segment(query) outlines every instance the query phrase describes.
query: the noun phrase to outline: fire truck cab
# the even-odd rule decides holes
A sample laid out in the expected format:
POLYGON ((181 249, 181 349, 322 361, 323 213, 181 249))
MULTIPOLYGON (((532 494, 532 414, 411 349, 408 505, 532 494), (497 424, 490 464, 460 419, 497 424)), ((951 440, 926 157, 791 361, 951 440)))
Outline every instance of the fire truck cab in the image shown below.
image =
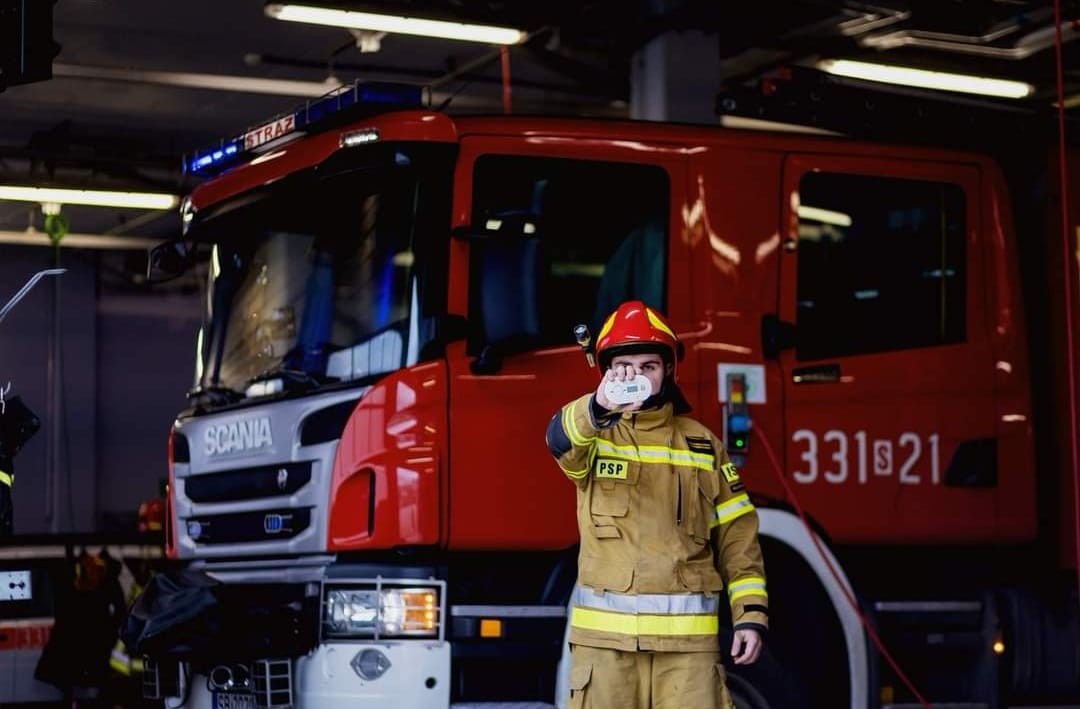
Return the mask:
MULTIPOLYGON (((172 432, 167 551, 171 557, 217 580, 227 629, 195 655, 152 657, 152 690, 175 706, 434 707, 485 700, 560 703, 556 666, 564 651, 565 606, 575 577, 575 492, 547 454, 543 431, 553 411, 598 383, 571 334, 577 323, 593 327, 622 300, 639 299, 666 313, 687 347, 679 381, 698 418, 722 436, 759 510, 773 614, 769 650, 758 665, 731 674, 732 693, 747 707, 872 706, 911 700, 875 651, 844 593, 852 588, 905 670, 933 701, 988 703, 1017 694, 1016 626, 1036 610, 1005 605, 994 590, 1056 577, 1057 557, 1042 554, 1037 479, 1059 480, 1057 470, 1036 470, 1029 352, 1010 196, 999 168, 987 156, 802 135, 641 123, 517 117, 453 117, 412 104, 417 95, 359 85, 192 156, 190 170, 222 172, 199 185, 184 205, 185 241, 156 250, 152 267, 162 271, 206 264, 206 318, 197 338, 196 385, 172 432), (795 491, 823 547, 794 514, 784 483, 795 491)), ((1048 695, 1076 679, 1062 677, 1036 689, 1048 695)))

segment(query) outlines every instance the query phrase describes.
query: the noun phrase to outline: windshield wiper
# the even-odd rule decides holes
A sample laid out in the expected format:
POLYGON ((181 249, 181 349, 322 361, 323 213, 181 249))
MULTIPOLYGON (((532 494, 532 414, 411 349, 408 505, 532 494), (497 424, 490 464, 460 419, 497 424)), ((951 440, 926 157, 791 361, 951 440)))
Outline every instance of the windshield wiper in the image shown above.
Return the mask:
POLYGON ((247 382, 246 386, 250 386, 255 383, 269 381, 277 379, 281 380, 285 391, 294 392, 306 392, 320 387, 322 382, 312 374, 302 370, 280 367, 276 367, 265 371, 254 377, 247 382))
POLYGON ((187 399, 214 406, 221 406, 239 402, 245 397, 241 392, 225 387, 217 385, 212 385, 208 386, 200 386, 188 392, 187 399))

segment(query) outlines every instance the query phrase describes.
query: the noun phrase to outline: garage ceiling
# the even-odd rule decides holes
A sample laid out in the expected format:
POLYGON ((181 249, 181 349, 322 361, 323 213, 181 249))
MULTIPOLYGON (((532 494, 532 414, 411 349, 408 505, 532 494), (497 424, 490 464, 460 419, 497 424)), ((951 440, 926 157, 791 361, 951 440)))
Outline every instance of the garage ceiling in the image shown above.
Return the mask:
MULTIPOLYGON (((410 81, 434 85, 437 100, 455 93, 450 112, 499 112, 502 106, 498 54, 484 45, 392 35, 383 38, 378 52, 362 53, 347 30, 283 22, 266 17, 260 0, 188 0, 180 4, 139 0, 59 0, 54 9, 54 37, 61 45, 52 80, 9 88, 0 95, 0 177, 7 182, 51 181, 97 186, 130 185, 181 190, 191 186, 179 172, 180 154, 302 103, 299 93, 319 91, 319 82, 361 79, 410 81), (214 76, 301 82, 271 87, 293 95, 267 93, 267 86, 219 91, 205 86, 225 83, 214 76)), ((514 111, 606 116, 627 115, 632 55, 650 38, 668 30, 716 31, 723 75, 700 77, 703 90, 712 96, 727 87, 745 87, 780 67, 812 67, 818 58, 839 57, 1028 81, 1037 87, 1031 98, 1008 103, 1050 118, 1055 91, 1052 3, 1047 0, 879 0, 873 3, 800 0, 760 2, 628 2, 624 0, 549 0, 538 2, 492 0, 400 1, 366 2, 363 7, 398 14, 437 16, 520 27, 534 34, 528 43, 510 48, 514 111)), ((178 220, 107 210, 80 210, 72 214, 77 232, 115 231, 160 236, 175 232, 178 220)), ((1080 104, 1080 40, 1080 0, 1063 1, 1066 95, 1080 104)), ((0 202, 0 230, 22 229, 35 217, 27 205, 0 202)), ((808 68, 795 77, 815 74, 808 68)))

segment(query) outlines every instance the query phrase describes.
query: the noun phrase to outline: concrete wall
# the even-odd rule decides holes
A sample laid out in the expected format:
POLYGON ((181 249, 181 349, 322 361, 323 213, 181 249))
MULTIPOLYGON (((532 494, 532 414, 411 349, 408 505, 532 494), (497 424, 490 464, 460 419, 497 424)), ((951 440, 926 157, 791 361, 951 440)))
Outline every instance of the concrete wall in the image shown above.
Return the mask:
MULTIPOLYGON (((54 407, 50 379, 54 283, 44 279, 0 326, 0 386, 12 381, 12 394, 19 394, 42 421, 42 428, 16 458, 15 527, 16 534, 101 530, 108 513, 134 513, 140 501, 157 495, 158 480, 166 474, 166 436, 173 416, 185 406, 184 394, 191 383, 193 340, 198 323, 196 299, 149 295, 99 296, 96 252, 64 249, 60 265, 70 270, 58 279, 62 351, 62 394, 60 407, 54 407), (47 455, 53 445, 59 452, 56 488, 47 481, 47 455)), ((13 295, 34 272, 52 266, 52 251, 41 248, 5 246, 0 247, 0 305, 13 295)))

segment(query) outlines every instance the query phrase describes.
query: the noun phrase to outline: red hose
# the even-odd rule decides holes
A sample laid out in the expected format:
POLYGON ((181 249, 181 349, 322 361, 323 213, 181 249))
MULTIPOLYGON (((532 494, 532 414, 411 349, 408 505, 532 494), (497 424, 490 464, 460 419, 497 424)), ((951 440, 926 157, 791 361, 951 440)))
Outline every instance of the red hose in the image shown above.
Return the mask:
POLYGON ((822 559, 873 643, 898 677, 924 709, 933 709, 928 701, 924 698, 888 651, 872 626, 861 610, 856 600, 823 548, 820 540, 809 524, 804 511, 787 479, 779 462, 767 438, 758 427, 751 429, 758 437, 785 491, 787 498, 795 509, 804 527, 822 559))
POLYGON ((1078 452, 1077 401, 1075 375, 1075 360, 1072 305, 1074 296, 1072 282, 1072 255, 1069 242, 1069 190, 1065 135, 1065 105, 1063 71, 1060 0, 1054 0, 1056 76, 1060 191, 1063 261, 1068 384, 1071 456, 1073 491, 1073 511, 1077 582, 1080 590, 1080 472, 1078 452))

